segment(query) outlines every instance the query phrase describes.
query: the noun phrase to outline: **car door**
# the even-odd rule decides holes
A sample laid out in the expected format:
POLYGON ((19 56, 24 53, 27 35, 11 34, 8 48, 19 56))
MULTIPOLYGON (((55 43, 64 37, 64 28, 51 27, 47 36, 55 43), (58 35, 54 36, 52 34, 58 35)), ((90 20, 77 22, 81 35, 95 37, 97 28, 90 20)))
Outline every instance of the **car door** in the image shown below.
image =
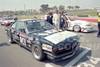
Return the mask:
POLYGON ((14 41, 17 41, 15 42, 20 43, 20 30, 23 29, 24 29, 24 22, 20 21, 16 22, 14 22, 16 23, 12 25, 11 33, 14 41))
POLYGON ((25 29, 25 25, 24 24, 24 28, 20 28, 19 31, 20 31, 19 35, 19 39, 20 45, 24 46, 28 46, 26 45, 26 41, 27 37, 25 29))
POLYGON ((22 21, 18 22, 17 22, 14 33, 15 40, 19 43, 21 42, 20 39, 21 41, 21 37, 25 38, 25 33, 23 31, 25 28, 24 22, 22 21))
POLYGON ((14 33, 15 29, 17 23, 16 22, 14 23, 10 26, 8 26, 6 32, 7 30, 7 35, 8 37, 12 37, 12 38, 15 42, 15 40, 13 36, 15 32, 14 33))

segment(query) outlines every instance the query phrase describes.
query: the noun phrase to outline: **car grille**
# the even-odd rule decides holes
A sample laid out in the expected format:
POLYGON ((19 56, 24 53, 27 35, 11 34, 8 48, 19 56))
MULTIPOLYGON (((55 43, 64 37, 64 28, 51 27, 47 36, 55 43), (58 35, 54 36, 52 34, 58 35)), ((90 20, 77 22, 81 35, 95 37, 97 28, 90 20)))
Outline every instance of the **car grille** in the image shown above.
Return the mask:
POLYGON ((78 43, 79 42, 75 41, 69 44, 65 44, 63 48, 65 49, 59 50, 54 54, 59 54, 72 51, 73 50, 74 50, 78 43))

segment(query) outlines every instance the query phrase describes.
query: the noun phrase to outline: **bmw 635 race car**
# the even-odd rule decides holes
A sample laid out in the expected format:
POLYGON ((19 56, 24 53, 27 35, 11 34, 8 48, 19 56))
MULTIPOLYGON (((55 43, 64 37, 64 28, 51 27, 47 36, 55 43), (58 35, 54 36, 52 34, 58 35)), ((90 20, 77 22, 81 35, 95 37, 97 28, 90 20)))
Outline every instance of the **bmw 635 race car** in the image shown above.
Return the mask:
POLYGON ((68 27, 67 25, 67 30, 72 30, 78 32, 90 32, 94 31, 93 24, 89 22, 81 20, 78 20, 73 17, 71 18, 72 17, 67 17, 68 27))
POLYGON ((22 46, 30 50, 31 50, 33 57, 37 60, 43 60, 46 56, 51 60, 62 60, 73 56, 79 48, 80 43, 79 42, 79 36, 76 34, 72 32, 66 31, 59 32, 55 29, 54 28, 54 27, 47 22, 47 21, 39 19, 25 19, 27 20, 23 20, 17 21, 11 25, 7 27, 7 31, 6 29, 8 37, 10 43, 16 42, 17 43, 21 46, 22 46))

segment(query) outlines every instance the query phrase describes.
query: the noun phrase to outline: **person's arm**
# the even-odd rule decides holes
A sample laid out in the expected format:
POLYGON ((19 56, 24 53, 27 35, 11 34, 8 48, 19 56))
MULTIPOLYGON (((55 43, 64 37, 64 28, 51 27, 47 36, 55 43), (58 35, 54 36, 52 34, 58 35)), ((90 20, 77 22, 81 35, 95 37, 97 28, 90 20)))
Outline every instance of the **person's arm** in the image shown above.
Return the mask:
POLYGON ((54 26, 55 24, 55 15, 53 13, 53 19, 52 22, 54 26))
POLYGON ((49 21, 49 17, 48 15, 46 21, 49 21))
POLYGON ((67 17, 65 15, 65 25, 67 22, 67 18, 66 20, 67 17))
POLYGON ((66 25, 67 21, 66 17, 67 18, 65 15, 65 21, 64 28, 66 25))

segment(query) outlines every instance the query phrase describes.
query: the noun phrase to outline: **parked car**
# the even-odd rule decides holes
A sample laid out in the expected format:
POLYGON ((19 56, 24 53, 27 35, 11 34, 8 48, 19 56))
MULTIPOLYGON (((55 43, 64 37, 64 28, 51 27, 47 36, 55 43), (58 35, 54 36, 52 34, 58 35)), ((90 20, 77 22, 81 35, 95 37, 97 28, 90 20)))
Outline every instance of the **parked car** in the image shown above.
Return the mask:
POLYGON ((3 25, 8 26, 15 22, 16 21, 12 18, 4 18, 2 24, 3 25))
POLYGON ((68 30, 72 30, 78 32, 90 32, 94 31, 93 24, 89 22, 81 20, 77 20, 76 18, 72 17, 67 17, 68 26, 65 28, 68 30))
POLYGON ((7 31, 8 38, 10 43, 16 42, 17 43, 21 46, 22 46, 28 49, 32 52, 33 57, 37 60, 43 60, 46 56, 51 60, 56 61, 65 59, 73 56, 79 48, 80 44, 79 41, 79 37, 78 35, 74 33, 69 31, 65 31, 59 32, 55 29, 54 29, 52 25, 47 22, 47 21, 39 19, 25 19, 27 20, 22 20, 18 21, 7 27, 6 31, 7 31))

